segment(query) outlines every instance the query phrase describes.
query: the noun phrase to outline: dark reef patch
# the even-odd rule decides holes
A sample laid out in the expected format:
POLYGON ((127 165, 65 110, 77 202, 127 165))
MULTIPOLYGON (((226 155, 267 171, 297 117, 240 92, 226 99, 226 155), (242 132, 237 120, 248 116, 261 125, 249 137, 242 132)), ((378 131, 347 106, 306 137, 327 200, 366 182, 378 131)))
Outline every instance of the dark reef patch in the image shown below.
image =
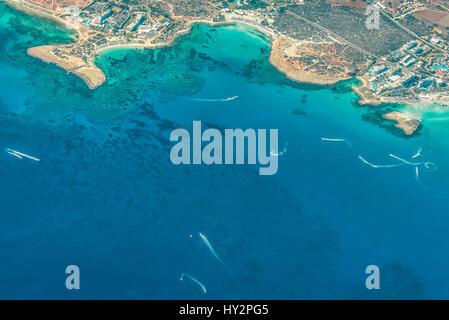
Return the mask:
POLYGON ((291 113, 295 115, 306 115, 306 111, 305 111, 301 109, 297 108, 298 109, 294 109, 291 113))
POLYGON ((397 123, 396 121, 390 120, 383 118, 383 115, 394 110, 395 109, 390 106, 383 107, 377 106, 368 107, 368 111, 361 116, 362 120, 369 122, 379 127, 384 129, 394 135, 403 138, 409 139, 419 135, 422 129, 421 125, 412 135, 408 135, 404 133, 401 129, 395 126, 397 123))

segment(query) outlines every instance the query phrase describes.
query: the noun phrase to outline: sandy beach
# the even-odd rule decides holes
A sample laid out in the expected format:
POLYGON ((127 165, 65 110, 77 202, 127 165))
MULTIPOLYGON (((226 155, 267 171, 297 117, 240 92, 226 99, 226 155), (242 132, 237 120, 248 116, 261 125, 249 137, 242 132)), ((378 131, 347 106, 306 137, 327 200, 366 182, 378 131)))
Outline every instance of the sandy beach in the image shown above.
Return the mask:
MULTIPOLYGON (((92 90, 103 84, 106 80, 105 73, 92 62, 94 58, 103 52, 108 50, 120 48, 131 48, 154 49, 170 46, 175 42, 178 37, 189 33, 194 24, 206 24, 212 26, 226 25, 240 23, 255 28, 268 36, 271 40, 272 49, 269 60, 273 66, 292 80, 301 82, 324 85, 332 84, 344 79, 327 78, 293 67, 286 62, 283 56, 287 38, 280 38, 268 29, 260 27, 255 23, 250 23, 228 13, 224 22, 215 22, 203 19, 189 20, 187 27, 179 31, 168 42, 150 43, 146 41, 142 44, 135 43, 127 44, 116 44, 96 49, 93 56, 89 57, 88 63, 79 57, 72 55, 65 51, 65 45, 54 46, 48 45, 28 49, 28 54, 32 56, 48 63, 52 63, 63 69, 80 77, 92 90), (61 52, 63 54, 55 54, 55 49, 61 52)), ((11 5, 20 10, 33 14, 52 19, 63 24, 68 23, 65 20, 47 12, 49 10, 35 8, 20 1, 10 0, 5 0, 11 5)), ((87 33, 77 28, 72 28, 77 32, 78 38, 77 44, 83 39, 89 38, 87 33)))
POLYGON ((92 63, 91 64, 87 63, 80 58, 73 56, 65 56, 63 57, 55 55, 53 51, 58 46, 40 46, 38 47, 34 47, 27 50, 27 53, 32 56, 48 63, 52 63, 62 68, 68 72, 72 73, 78 76, 86 82, 90 89, 94 89, 104 83, 106 79, 105 75, 101 69, 96 66, 92 63))
MULTIPOLYGON (((190 32, 193 24, 204 24, 212 26, 228 25, 238 23, 243 24, 256 29, 268 36, 270 38, 271 50, 269 61, 277 70, 283 73, 290 79, 298 82, 322 85, 330 85, 342 80, 346 80, 351 77, 340 77, 333 75, 318 74, 288 61, 288 57, 285 52, 286 48, 291 45, 294 41, 287 37, 278 35, 267 28, 259 26, 257 22, 230 14, 226 14, 223 22, 215 22, 204 19, 195 19, 189 20, 187 26, 183 29, 174 34, 170 41, 153 43, 146 39, 144 43, 117 43, 115 44, 93 49, 93 53, 87 59, 83 59, 70 53, 65 45, 50 46, 50 45, 27 49, 29 55, 42 60, 48 63, 52 63, 75 75, 79 76, 88 85, 90 89, 94 89, 102 85, 107 80, 104 72, 93 63, 95 57, 108 50, 120 48, 130 48, 155 49, 170 46, 175 42, 177 38, 190 32), (57 55, 54 51, 58 51, 57 55)), ((41 10, 17 0, 5 0, 11 5, 20 10, 52 19, 63 24, 68 23, 64 19, 60 18, 53 14, 49 14, 45 8, 41 10)), ((79 45, 89 37, 87 28, 72 28, 77 32, 78 38, 76 45, 79 45)), ((356 93, 362 98, 360 103, 376 103, 364 97, 359 87, 356 93)))
MULTIPOLYGON (((123 43, 123 40, 111 38, 111 36, 92 30, 83 25, 72 25, 72 29, 77 33, 77 43, 70 45, 48 45, 27 49, 29 55, 48 63, 52 63, 65 70, 78 76, 87 84, 90 89, 96 89, 106 81, 106 77, 103 71, 97 67, 93 61, 97 56, 106 51, 121 48, 127 48, 154 49, 171 46, 181 36, 189 33, 194 24, 205 24, 211 26, 229 25, 238 23, 254 28, 267 36, 270 40, 271 49, 269 61, 278 71, 284 74, 290 79, 297 82, 321 85, 331 85, 344 80, 352 79, 348 72, 331 72, 332 66, 328 66, 328 70, 322 68, 318 69, 312 64, 306 64, 301 59, 316 55, 319 60, 323 56, 319 48, 313 48, 303 47, 303 44, 283 35, 278 34, 272 30, 262 25, 256 20, 242 16, 238 16, 232 13, 226 13, 224 22, 216 22, 205 19, 192 19, 187 21, 184 28, 173 34, 169 41, 159 42, 154 42, 150 39, 135 40, 129 43, 123 43), (111 44, 97 46, 90 39, 96 35, 106 37, 111 44), (295 48, 306 48, 304 52, 295 48), (85 52, 80 54, 80 50, 85 52)), ((419 103, 418 99, 412 99, 404 97, 389 97, 375 96, 371 93, 368 81, 362 77, 357 77, 361 82, 360 86, 351 88, 359 98, 358 104, 380 105, 382 103, 390 103, 413 104, 419 103)), ((56 12, 19 0, 0 0, 5 2, 17 9, 28 13, 51 19, 67 26, 68 21, 57 16, 56 12)), ((432 101, 427 103, 436 103, 432 101)))
POLYGON ((368 82, 362 77, 358 77, 357 79, 362 83, 358 86, 352 88, 354 93, 359 97, 358 103, 361 105, 369 104, 370 105, 377 105, 382 104, 380 100, 376 98, 368 96, 369 92, 368 82))

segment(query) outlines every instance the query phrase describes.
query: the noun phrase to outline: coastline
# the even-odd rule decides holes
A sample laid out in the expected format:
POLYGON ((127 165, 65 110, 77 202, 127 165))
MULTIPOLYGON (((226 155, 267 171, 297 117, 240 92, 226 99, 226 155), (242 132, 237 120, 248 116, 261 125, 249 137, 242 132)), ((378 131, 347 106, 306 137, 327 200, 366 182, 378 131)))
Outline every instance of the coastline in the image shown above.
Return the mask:
POLYGON ((153 44, 141 44, 137 43, 123 44, 116 44, 101 48, 95 50, 95 57, 106 51, 110 50, 119 49, 134 49, 138 48, 143 49, 157 49, 172 46, 176 40, 183 35, 190 34, 192 27, 196 24, 201 24, 211 26, 219 26, 230 25, 234 23, 223 22, 217 23, 211 22, 207 20, 191 20, 186 28, 177 32, 170 41, 157 43, 153 44))
POLYGON ((289 39, 286 37, 277 37, 272 39, 270 56, 269 61, 278 71, 286 75, 287 78, 293 81, 304 83, 320 85, 325 86, 334 84, 340 81, 352 79, 350 77, 342 78, 330 78, 322 76, 317 76, 312 73, 296 69, 288 65, 283 59, 283 52, 282 41, 289 39))
MULTIPOLYGON (((97 57, 106 51, 118 49, 155 49, 172 46, 178 38, 191 32, 192 27, 196 24, 212 26, 234 25, 239 24, 255 29, 268 37, 270 45, 269 63, 289 79, 296 82, 325 86, 332 85, 340 81, 355 79, 351 77, 331 77, 302 70, 293 66, 286 62, 284 50, 293 40, 287 37, 278 34, 264 27, 257 25, 257 22, 248 21, 227 13, 223 22, 215 22, 204 19, 189 20, 185 28, 181 29, 172 36, 169 41, 156 43, 136 43, 117 43, 99 48, 95 47, 91 48, 90 55, 82 56, 71 53, 79 44, 85 44, 92 31, 86 28, 73 28, 77 35, 76 43, 70 44, 47 45, 30 48, 27 51, 28 55, 50 64, 53 64, 77 76, 84 81, 92 91, 108 81, 105 74, 94 62, 97 57)), ((355 77, 362 83, 357 86, 352 86, 352 90, 359 98, 357 102, 361 105, 367 105, 378 106, 384 103, 397 103, 407 105, 419 103, 415 101, 389 101, 376 97, 372 97, 369 93, 369 83, 362 77, 355 77)), ((39 9, 26 5, 20 0, 1 0, 18 10, 45 18, 67 25, 67 21, 47 12, 47 9, 37 10, 39 9)), ((406 135, 411 136, 420 126, 414 120, 398 112, 392 117, 386 115, 384 119, 396 121, 397 127, 403 130, 406 135)), ((94 30, 94 34, 100 34, 94 30)))
POLYGON ((27 49, 28 55, 41 60, 45 62, 50 64, 54 64, 70 73, 72 73, 78 76, 87 84, 90 89, 94 89, 100 86, 106 81, 106 77, 103 71, 94 64, 93 62, 87 63, 83 60, 79 58, 72 57, 69 59, 64 59, 55 55, 52 50, 55 46, 40 46, 27 49))
MULTIPOLYGON (((47 45, 29 48, 27 50, 27 54, 50 64, 54 64, 70 73, 72 73, 79 77, 87 84, 90 89, 94 89, 104 83, 106 79, 104 72, 94 64, 92 60, 86 62, 80 58, 72 57, 65 59, 56 55, 52 52, 54 48, 63 47, 67 45, 47 45)), ((49 9, 42 8, 38 9, 37 6, 26 3, 26 6, 22 1, 14 0, 0 0, 15 9, 26 13, 27 14, 49 19, 61 24, 67 24, 67 21, 56 16, 47 11, 49 9)), ((84 38, 83 33, 77 28, 72 28, 77 36, 75 46, 82 39, 84 38)))
POLYGON ((375 98, 370 98, 365 91, 368 91, 368 82, 362 77, 356 77, 357 80, 359 80, 361 84, 358 86, 353 86, 352 89, 355 94, 359 97, 358 103, 361 105, 372 105, 377 106, 381 104, 382 103, 379 99, 375 98))
MULTIPOLYGON (((409 137, 416 133, 422 127, 420 119, 403 112, 395 110, 396 111, 390 111, 383 114, 382 118, 386 120, 392 121, 395 123, 395 127, 403 131, 404 134, 409 137)), ((379 106, 383 104, 393 103, 392 102, 379 99, 368 95, 369 85, 367 81, 362 77, 356 77, 362 83, 358 86, 353 86, 352 89, 355 94, 359 97, 358 104, 363 105, 379 106)), ((395 102, 405 105, 411 105, 412 103, 395 102)))
MULTIPOLYGON (((271 31, 232 15, 228 14, 225 21, 221 22, 215 22, 203 19, 190 20, 186 28, 179 31, 167 42, 151 43, 119 43, 100 48, 95 48, 92 56, 88 57, 88 61, 85 61, 81 58, 65 54, 64 57, 57 56, 52 51, 59 48, 64 49, 67 45, 47 45, 28 49, 27 53, 31 56, 47 63, 52 63, 63 69, 80 77, 88 86, 92 90, 102 85, 107 80, 103 71, 94 64, 94 59, 104 52, 109 50, 120 49, 156 49, 170 46, 181 36, 190 33, 194 24, 202 24, 210 26, 218 26, 240 24, 253 28, 264 34, 270 39, 271 49, 269 61, 278 71, 284 74, 291 80, 299 82, 320 85, 329 85, 350 78, 340 79, 329 79, 313 75, 312 73, 306 72, 289 67, 282 61, 282 48, 278 46, 280 37, 271 31)), ((67 24, 67 21, 47 12, 47 9, 39 10, 19 0, 0 0, 5 2, 15 8, 29 14, 51 19, 62 24, 67 24)), ((77 28, 73 28, 77 34, 77 40, 75 45, 77 45, 86 37, 81 30, 77 28)))
MULTIPOLYGON (((27 14, 49 19, 61 24, 66 24, 67 21, 56 16, 49 12, 50 10, 40 7, 37 6, 29 3, 24 4, 22 0, 0 0, 0 2, 4 2, 8 5, 19 11, 25 12, 27 14)), ((72 28, 77 34, 78 40, 82 36, 80 32, 77 28, 72 28)))

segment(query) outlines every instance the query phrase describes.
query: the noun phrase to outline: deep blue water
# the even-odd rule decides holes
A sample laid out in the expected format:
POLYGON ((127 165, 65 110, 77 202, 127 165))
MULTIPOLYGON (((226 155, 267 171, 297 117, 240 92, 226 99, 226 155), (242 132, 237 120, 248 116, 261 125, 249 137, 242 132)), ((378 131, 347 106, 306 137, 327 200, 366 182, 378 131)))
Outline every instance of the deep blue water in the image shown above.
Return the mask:
POLYGON ((288 81, 268 63, 269 41, 257 32, 242 26, 212 27, 196 26, 191 34, 179 39, 173 47, 159 50, 119 50, 107 52, 95 61, 105 70, 109 82, 92 92, 78 77, 26 55, 26 48, 40 44, 73 41, 73 35, 50 22, 26 16, 0 4, 0 148, 0 262, 0 298, 76 299, 81 298, 178 299, 250 299, 449 298, 448 253, 449 128, 446 108, 438 106, 397 107, 423 116, 423 128, 415 137, 406 138, 388 122, 380 121, 379 109, 395 106, 360 107, 350 89, 351 81, 324 88, 288 81), (206 128, 278 128, 281 148, 288 141, 288 152, 279 159, 279 172, 273 176, 260 176, 255 165, 175 166, 169 160, 171 130, 178 128, 191 129, 193 120, 201 120, 206 128), (387 154, 392 153, 407 159, 422 145, 425 161, 433 161, 439 167, 435 173, 422 172, 421 180, 416 182, 414 168, 373 169, 356 158, 361 154, 375 164, 398 163, 387 154), (365 290, 365 266, 377 264, 381 271, 381 291, 365 290), (65 289, 65 267, 71 264, 79 265, 81 273, 81 290, 65 289), (20 160, 2 151, 8 147, 39 157, 41 161, 20 160), (193 282, 178 280, 182 272, 193 275, 208 288, 205 296, 193 282), (198 231, 206 234, 225 266, 215 259, 198 236, 198 231), (320 141, 320 137, 347 138, 358 151, 343 144, 320 141), (240 98, 229 102, 205 102, 200 99, 219 99, 233 96, 240 98))

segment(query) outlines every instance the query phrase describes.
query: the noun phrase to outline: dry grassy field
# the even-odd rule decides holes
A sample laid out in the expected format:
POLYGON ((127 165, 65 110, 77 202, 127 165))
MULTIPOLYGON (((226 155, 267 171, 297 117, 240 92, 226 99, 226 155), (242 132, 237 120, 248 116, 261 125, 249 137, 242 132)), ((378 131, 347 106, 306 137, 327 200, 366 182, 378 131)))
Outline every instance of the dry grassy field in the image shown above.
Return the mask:
POLYGON ((80 7, 80 8, 85 6, 86 5, 91 1, 89 0, 25 0, 28 2, 47 8, 53 10, 59 7, 67 7, 71 5, 74 5, 80 7))
POLYGON ((414 15, 417 19, 426 21, 427 22, 433 24, 437 24, 441 27, 449 27, 449 13, 444 12, 439 10, 432 10, 428 9, 430 10, 425 10, 416 12, 414 15))

